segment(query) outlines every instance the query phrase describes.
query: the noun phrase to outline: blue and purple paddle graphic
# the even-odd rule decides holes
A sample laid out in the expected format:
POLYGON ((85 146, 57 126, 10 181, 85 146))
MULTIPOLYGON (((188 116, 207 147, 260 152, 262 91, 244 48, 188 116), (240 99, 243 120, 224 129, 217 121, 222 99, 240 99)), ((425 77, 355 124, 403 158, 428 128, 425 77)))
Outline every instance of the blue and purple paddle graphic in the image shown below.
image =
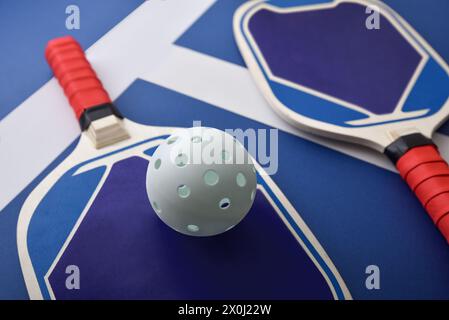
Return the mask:
POLYGON ((239 8, 234 17, 234 32, 240 50, 256 82, 270 104, 284 119, 301 128, 317 134, 366 145, 388 155, 441 231, 449 240, 449 167, 441 157, 431 139, 433 131, 447 119, 449 111, 449 68, 441 58, 416 32, 411 26, 382 2, 362 0, 300 0, 288 1, 271 0, 246 3, 239 8))

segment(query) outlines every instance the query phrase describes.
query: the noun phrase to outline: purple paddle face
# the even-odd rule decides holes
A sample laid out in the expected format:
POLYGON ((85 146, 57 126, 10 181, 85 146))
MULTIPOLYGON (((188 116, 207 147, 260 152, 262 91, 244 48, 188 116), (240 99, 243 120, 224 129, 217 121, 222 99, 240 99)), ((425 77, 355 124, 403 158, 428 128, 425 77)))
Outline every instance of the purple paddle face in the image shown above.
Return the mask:
POLYGON ((293 0, 287 3, 277 0, 268 0, 248 3, 241 6, 234 16, 234 32, 238 46, 257 84, 272 107, 289 122, 302 128, 319 134, 363 144, 381 151, 397 137, 410 130, 419 131, 429 138, 435 129, 446 119, 449 112, 449 68, 433 49, 401 18, 383 3, 361 0, 293 0))
POLYGON ((296 12, 285 14, 263 9, 254 14, 249 23, 249 30, 263 55, 273 75, 291 82, 359 106, 375 114, 385 114, 393 112, 414 73, 423 57, 419 53, 388 20, 380 16, 380 30, 368 30, 365 25, 366 18, 365 7, 348 3, 344 3, 334 8, 296 12))

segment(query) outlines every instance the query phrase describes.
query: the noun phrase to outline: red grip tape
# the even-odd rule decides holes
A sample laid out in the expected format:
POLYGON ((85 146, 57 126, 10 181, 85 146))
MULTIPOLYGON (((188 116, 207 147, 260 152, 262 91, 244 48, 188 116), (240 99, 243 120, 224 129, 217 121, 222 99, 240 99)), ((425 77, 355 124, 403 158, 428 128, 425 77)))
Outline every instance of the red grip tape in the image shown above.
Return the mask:
POLYGON ((436 147, 432 145, 427 145, 413 148, 404 154, 396 164, 401 176, 407 183, 418 198, 435 224, 449 243, 449 166, 439 153, 436 147))
POLYGON ((78 120, 86 109, 107 103, 111 103, 111 99, 101 83, 78 42, 72 36, 66 36, 49 41, 46 48, 45 55, 48 63, 63 89, 65 94, 69 101, 78 120))

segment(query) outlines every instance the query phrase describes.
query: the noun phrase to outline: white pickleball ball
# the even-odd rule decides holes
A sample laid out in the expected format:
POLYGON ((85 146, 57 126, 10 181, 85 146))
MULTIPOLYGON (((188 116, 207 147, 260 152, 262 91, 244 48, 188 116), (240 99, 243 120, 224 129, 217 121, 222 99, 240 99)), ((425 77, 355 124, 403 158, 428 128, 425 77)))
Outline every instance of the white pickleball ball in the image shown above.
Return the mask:
POLYGON ((146 184, 148 197, 154 210, 162 221, 175 230, 181 233, 194 236, 210 236, 219 234, 231 229, 244 218, 252 206, 256 192, 256 171, 251 158, 243 146, 232 136, 222 131, 216 129, 203 127, 194 127, 189 129, 180 129, 175 132, 155 150, 148 168, 146 184))

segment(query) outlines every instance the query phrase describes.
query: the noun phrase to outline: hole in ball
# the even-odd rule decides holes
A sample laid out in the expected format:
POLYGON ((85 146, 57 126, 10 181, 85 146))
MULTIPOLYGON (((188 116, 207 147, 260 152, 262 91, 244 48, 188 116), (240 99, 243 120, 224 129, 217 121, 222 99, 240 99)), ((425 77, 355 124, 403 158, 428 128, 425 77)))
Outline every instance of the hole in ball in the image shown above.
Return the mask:
POLYGON ((161 159, 157 159, 154 164, 154 167, 156 170, 160 168, 161 164, 161 159))
POLYGON ((185 185, 180 185, 177 190, 178 192, 179 197, 184 198, 186 198, 190 196, 191 191, 189 187, 185 185))
POLYGON ((202 142, 202 138, 199 136, 195 136, 191 138, 191 141, 194 143, 198 143, 202 142))
POLYGON ((197 232, 199 231, 199 227, 196 225, 191 224, 187 226, 187 230, 191 232, 197 232))
POLYGON ((239 187, 244 187, 246 184, 247 183, 245 175, 243 173, 239 172, 236 177, 236 182, 239 187))
POLYGON ((188 158, 186 154, 180 153, 182 154, 178 154, 175 159, 175 164, 179 167, 183 167, 187 165, 188 158))
POLYGON ((213 170, 207 170, 204 175, 203 177, 205 184, 212 186, 216 185, 218 183, 219 179, 219 177, 217 173, 213 170))
POLYGON ((219 205, 220 209, 223 209, 224 210, 229 208, 231 203, 229 198, 222 198, 224 199, 220 200, 219 205))

